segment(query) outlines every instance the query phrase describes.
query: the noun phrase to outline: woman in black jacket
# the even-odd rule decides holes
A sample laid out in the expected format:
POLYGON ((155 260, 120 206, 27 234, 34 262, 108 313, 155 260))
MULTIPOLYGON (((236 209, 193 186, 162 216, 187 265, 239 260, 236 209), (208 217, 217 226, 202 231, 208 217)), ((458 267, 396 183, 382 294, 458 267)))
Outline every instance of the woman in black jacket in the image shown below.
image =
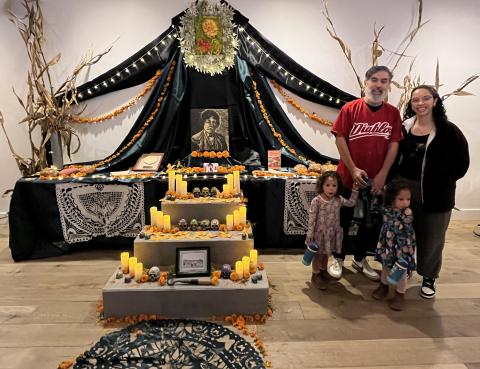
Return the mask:
POLYGON ((407 180, 412 191, 411 207, 413 211, 417 245, 417 271, 423 278, 420 295, 425 298, 433 298, 436 292, 435 281, 438 277, 441 267, 445 236, 455 202, 456 181, 464 176, 469 166, 468 144, 464 136, 457 126, 448 121, 442 101, 438 93, 432 86, 420 85, 413 89, 404 116, 404 140, 400 142, 400 159, 398 167, 398 175, 407 180))

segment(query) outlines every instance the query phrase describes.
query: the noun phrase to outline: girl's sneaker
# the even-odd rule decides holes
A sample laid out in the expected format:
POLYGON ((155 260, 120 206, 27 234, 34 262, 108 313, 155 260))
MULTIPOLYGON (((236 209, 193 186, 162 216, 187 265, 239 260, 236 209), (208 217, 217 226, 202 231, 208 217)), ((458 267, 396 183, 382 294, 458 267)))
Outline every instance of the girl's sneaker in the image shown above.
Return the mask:
POLYGON ((423 279, 422 286, 420 290, 420 296, 426 299, 431 299, 435 297, 436 291, 435 283, 435 279, 431 278, 428 278, 424 277, 423 279))

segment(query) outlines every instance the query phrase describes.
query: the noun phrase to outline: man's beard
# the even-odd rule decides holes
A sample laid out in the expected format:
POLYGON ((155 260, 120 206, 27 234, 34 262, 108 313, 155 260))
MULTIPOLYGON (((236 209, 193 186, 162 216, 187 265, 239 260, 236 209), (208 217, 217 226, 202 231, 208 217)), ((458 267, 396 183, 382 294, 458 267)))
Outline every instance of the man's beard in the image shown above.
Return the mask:
POLYGON ((384 90, 383 91, 378 89, 366 89, 365 93, 368 100, 372 102, 381 103, 385 100, 387 96, 387 92, 384 90), (381 94, 375 94, 372 92, 378 92, 376 91, 381 91, 381 94))

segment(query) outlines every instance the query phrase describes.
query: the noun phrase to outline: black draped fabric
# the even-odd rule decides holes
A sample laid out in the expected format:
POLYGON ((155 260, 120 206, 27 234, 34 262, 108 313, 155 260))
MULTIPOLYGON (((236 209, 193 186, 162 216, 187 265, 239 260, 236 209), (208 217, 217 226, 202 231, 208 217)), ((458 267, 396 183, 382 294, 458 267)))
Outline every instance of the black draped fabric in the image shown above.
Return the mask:
POLYGON ((234 67, 215 76, 199 73, 193 68, 187 68, 183 61, 183 55, 178 50, 177 32, 183 12, 172 19, 172 27, 126 60, 100 76, 78 88, 81 101, 145 82, 153 76, 158 69, 163 69, 163 74, 156 83, 141 113, 128 135, 114 152, 116 159, 98 168, 99 172, 129 168, 144 152, 161 152, 165 154, 163 163, 174 162, 187 156, 191 151, 191 109, 228 109, 230 153, 235 162, 242 162, 250 150, 258 151, 262 165, 267 165, 267 149, 282 149, 283 164, 287 166, 305 162, 297 156, 320 162, 337 160, 320 154, 303 139, 280 107, 267 80, 272 79, 288 90, 310 101, 332 107, 338 108, 355 97, 333 86, 301 66, 261 35, 242 14, 234 9, 234 21, 240 45, 234 67), (131 147, 120 152, 123 147, 134 138, 154 109, 158 98, 165 85, 168 71, 174 60, 176 65, 166 96, 153 120, 131 147), (269 115, 270 123, 283 139, 298 155, 293 155, 280 144, 262 115, 252 85, 254 80, 269 115))

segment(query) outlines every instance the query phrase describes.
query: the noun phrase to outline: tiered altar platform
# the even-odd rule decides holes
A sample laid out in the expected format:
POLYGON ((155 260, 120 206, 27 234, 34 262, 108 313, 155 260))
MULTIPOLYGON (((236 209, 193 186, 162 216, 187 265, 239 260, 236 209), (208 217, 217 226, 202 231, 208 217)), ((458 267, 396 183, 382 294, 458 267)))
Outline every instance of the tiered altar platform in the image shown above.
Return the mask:
MULTIPOLYGON (((234 282, 224 279, 219 279, 219 284, 215 286, 207 285, 187 285, 177 284, 173 286, 161 286, 157 283, 137 283, 133 281, 125 284, 124 279, 115 279, 115 272, 104 286, 103 293, 104 313, 105 317, 120 317, 129 315, 152 314, 178 318, 207 317, 214 315, 228 315, 233 313, 250 315, 255 314, 266 314, 268 307, 268 282, 266 272, 261 270, 262 279, 255 283, 250 280, 246 282, 234 282)), ((209 277, 201 277, 199 281, 209 281, 209 277)))

